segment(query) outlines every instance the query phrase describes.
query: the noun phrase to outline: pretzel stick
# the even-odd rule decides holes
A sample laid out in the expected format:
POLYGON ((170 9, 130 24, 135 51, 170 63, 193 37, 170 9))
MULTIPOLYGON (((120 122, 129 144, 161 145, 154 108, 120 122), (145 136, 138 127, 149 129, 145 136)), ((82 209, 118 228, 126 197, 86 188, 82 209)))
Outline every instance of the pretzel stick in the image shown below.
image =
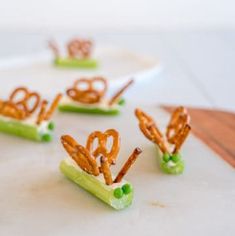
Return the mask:
POLYGON ((105 181, 105 182, 107 185, 111 185, 113 183, 112 178, 112 177, 109 166, 108 159, 102 156, 100 160, 101 164, 101 171, 103 174, 105 181))
POLYGON ((191 129, 191 127, 187 124, 186 124, 179 134, 177 136, 177 140, 175 144, 175 148, 174 149, 173 154, 176 154, 179 150, 187 137, 191 129))
POLYGON ((112 98, 111 98, 109 102, 109 106, 112 106, 113 104, 118 102, 118 100, 127 88, 132 84, 133 84, 134 80, 132 78, 129 82, 116 93, 114 94, 112 98))
POLYGON ((114 183, 118 183, 122 181, 123 178, 126 174, 131 166, 135 161, 139 155, 142 151, 140 148, 135 148, 135 149, 124 165, 118 174, 114 181, 114 183))
POLYGON ((56 43, 57 42, 50 40, 52 41, 48 41, 48 45, 51 50, 52 50, 55 57, 56 58, 60 57, 60 54, 59 49, 56 43))
POLYGON ((40 125, 43 120, 44 120, 45 116, 46 109, 48 102, 45 100, 43 100, 41 104, 40 112, 39 112, 36 123, 38 124, 36 125, 40 125))
POLYGON ((57 106, 59 102, 62 97, 62 94, 60 93, 58 94, 57 95, 53 101, 49 109, 46 113, 44 118, 45 120, 49 120, 51 117, 57 106))

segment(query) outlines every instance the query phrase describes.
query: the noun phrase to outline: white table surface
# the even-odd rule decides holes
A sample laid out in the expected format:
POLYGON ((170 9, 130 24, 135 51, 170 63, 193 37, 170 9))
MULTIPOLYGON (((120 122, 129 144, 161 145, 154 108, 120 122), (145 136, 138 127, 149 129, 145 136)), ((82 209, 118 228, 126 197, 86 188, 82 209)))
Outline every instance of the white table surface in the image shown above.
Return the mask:
MULTIPOLYGON (((235 31, 187 32, 179 32, 135 32, 129 33, 125 32, 87 33, 98 43, 112 45, 128 49, 160 59, 165 70, 154 80, 150 83, 141 84, 129 93, 129 98, 134 101, 141 102, 171 104, 181 104, 202 107, 216 108, 235 111, 235 95, 234 91, 235 83, 235 64, 234 60, 235 54, 235 31), (142 95, 139 97, 140 91, 142 95)), ((64 39, 76 35, 75 33, 65 32, 56 33, 4 32, 0 32, 0 60, 38 53, 46 48, 46 39, 53 37, 59 39, 64 39)))

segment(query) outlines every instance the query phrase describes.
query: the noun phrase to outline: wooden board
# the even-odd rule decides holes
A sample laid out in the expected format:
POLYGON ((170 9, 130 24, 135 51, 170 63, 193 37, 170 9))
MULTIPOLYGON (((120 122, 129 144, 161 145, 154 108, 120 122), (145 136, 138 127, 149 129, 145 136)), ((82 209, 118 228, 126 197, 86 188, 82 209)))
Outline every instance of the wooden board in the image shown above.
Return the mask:
MULTIPOLYGON (((192 129, 193 133, 217 153, 226 161, 235 168, 235 114, 233 113, 223 111, 203 109, 188 108, 188 110, 192 119, 191 126, 192 124, 192 129)), ((171 112, 175 108, 170 106, 163 106, 166 110, 171 112)))

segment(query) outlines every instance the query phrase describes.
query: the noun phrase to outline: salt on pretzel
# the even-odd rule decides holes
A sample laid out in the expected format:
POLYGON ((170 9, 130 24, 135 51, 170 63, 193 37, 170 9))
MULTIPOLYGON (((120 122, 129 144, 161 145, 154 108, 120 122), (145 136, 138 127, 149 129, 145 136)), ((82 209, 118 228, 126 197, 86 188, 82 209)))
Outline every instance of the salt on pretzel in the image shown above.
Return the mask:
POLYGON ((156 124, 152 118, 140 109, 138 108, 136 109, 135 110, 135 114, 139 121, 139 127, 142 132, 145 136, 147 138, 151 141, 158 145, 160 149, 163 153, 167 153, 169 152, 163 138, 163 136, 159 129, 158 129, 156 124))
POLYGON ((109 102, 109 106, 111 106, 119 101, 119 100, 122 95, 134 82, 134 81, 132 78, 128 83, 123 86, 118 92, 116 92, 110 100, 109 102))
POLYGON ((92 41, 88 40, 80 39, 73 39, 67 44, 67 48, 68 56, 71 58, 75 58, 80 59, 89 58, 91 53, 92 47, 92 41))
POLYGON ((86 145, 87 150, 96 158, 100 156, 103 156, 108 159, 108 162, 111 166, 111 164, 115 164, 116 159, 120 149, 120 143, 119 134, 116 130, 112 129, 108 129, 110 130, 107 130, 103 133, 99 131, 96 131, 90 134, 88 137, 86 145), (108 139, 111 138, 112 138, 112 144, 110 149, 109 151, 107 145, 108 143, 108 139), (94 143, 96 139, 97 141, 97 147, 94 147, 94 143))
POLYGON ((95 103, 100 102, 101 99, 105 94, 107 90, 107 81, 102 77, 94 77, 90 79, 86 78, 82 78, 78 80, 75 81, 73 87, 69 89, 66 91, 67 95, 73 99, 74 100, 83 103, 91 104, 95 103), (100 89, 95 87, 95 85, 99 85, 97 84, 101 85, 101 88, 100 89), (83 84, 83 88, 82 86, 83 84))
POLYGON ((122 181, 123 177, 125 176, 129 169, 136 160, 138 156, 139 156, 142 151, 140 148, 136 148, 128 159, 124 165, 121 169, 114 181, 114 183, 118 183, 122 181))
POLYGON ((73 159, 80 167, 82 169, 86 172, 90 174, 92 174, 96 176, 99 175, 99 169, 97 165, 95 160, 90 156, 90 154, 86 148, 76 142, 72 137, 68 135, 65 135, 61 137, 61 142, 64 147, 68 153, 73 159))
POLYGON ((166 134, 167 139, 169 143, 174 144, 176 143, 179 137, 178 133, 181 133, 181 129, 182 131, 186 125, 189 124, 190 120, 190 118, 188 114, 186 109, 184 107, 180 106, 181 107, 176 108, 174 112, 172 114, 171 118, 167 127, 166 134))
POLYGON ((34 92, 29 92, 29 90, 27 88, 23 87, 18 87, 20 88, 16 88, 11 94, 8 101, 16 105, 18 109, 24 110, 24 111, 27 117, 28 116, 34 112, 37 108, 40 102, 40 96, 38 93, 34 92), (32 107, 30 109, 30 101, 33 99, 35 99, 32 107), (19 96, 18 98, 16 97, 19 96))

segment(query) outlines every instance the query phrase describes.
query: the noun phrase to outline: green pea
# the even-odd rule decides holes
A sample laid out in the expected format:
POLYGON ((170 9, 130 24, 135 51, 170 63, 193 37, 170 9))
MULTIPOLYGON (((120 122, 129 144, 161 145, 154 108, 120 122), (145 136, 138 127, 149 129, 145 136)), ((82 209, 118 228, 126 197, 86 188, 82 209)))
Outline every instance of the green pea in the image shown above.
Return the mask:
POLYGON ((174 154, 171 156, 171 160, 176 163, 180 160, 180 155, 178 154, 174 154))
POLYGON ((170 155, 168 153, 164 153, 163 156, 163 158, 164 162, 168 162, 170 159, 170 155))
POLYGON ((123 194, 123 190, 121 188, 117 188, 114 190, 114 194, 115 198, 119 199, 122 198, 123 194))
POLYGON ((52 140, 52 136, 51 135, 47 133, 48 134, 44 134, 42 137, 42 140, 45 142, 50 142, 52 140))
POLYGON ((120 106, 125 105, 125 99, 123 98, 121 98, 118 103, 120 106))
POLYGON ((122 192, 123 190, 124 194, 129 194, 132 190, 132 188, 130 184, 124 184, 122 187, 122 192))
POLYGON ((48 125, 48 129, 50 130, 54 130, 55 126, 54 122, 51 121, 48 125))

